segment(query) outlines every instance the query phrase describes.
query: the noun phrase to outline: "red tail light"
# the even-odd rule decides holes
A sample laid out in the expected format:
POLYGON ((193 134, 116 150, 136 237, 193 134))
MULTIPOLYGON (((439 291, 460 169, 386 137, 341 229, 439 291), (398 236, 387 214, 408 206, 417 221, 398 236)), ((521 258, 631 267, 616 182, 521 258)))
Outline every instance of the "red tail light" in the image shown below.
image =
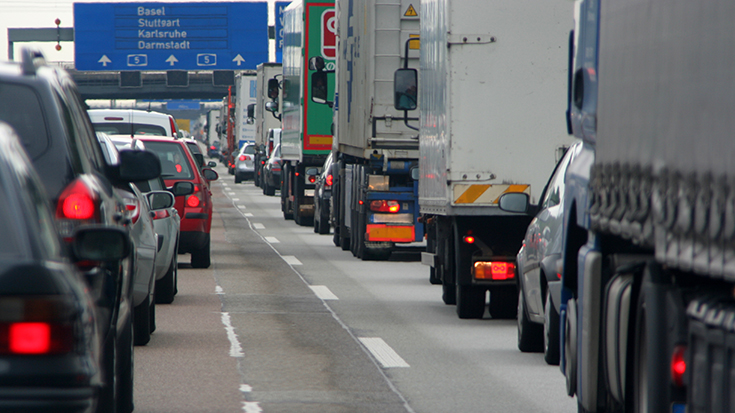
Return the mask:
POLYGON ((138 200, 135 198, 124 198, 124 202, 126 211, 126 218, 131 219, 132 223, 136 223, 140 216, 140 206, 138 200))
POLYGON ((308 177, 308 181, 311 183, 315 183, 316 180, 316 176, 311 175, 308 177))
POLYGON ((511 262, 501 261, 495 261, 485 262, 479 261, 474 263, 474 276, 476 279, 495 280, 497 281, 513 279, 515 278, 515 264, 511 262))
POLYGON ((210 145, 210 150, 216 150, 216 148, 213 144, 211 147, 210 145))
POLYGON ((239 161, 242 161, 251 160, 250 156, 248 155, 242 155, 239 157, 239 161))
POLYGON ((60 195, 57 207, 57 218, 78 219, 91 219, 95 217, 99 200, 95 193, 88 188, 81 180, 75 180, 60 195))
POLYGON ((370 210, 376 212, 382 212, 397 213, 400 209, 400 205, 398 201, 392 200, 375 200, 370 202, 370 210))
POLYGON ((73 324, 63 318, 69 315, 71 310, 63 300, 56 297, 4 297, 1 301, 4 308, 12 308, 13 311, 3 315, 0 324, 0 354, 34 355, 67 353, 72 351, 74 346, 73 324))
POLYGON ((156 220, 165 218, 170 217, 170 214, 168 210, 166 209, 162 209, 164 210, 158 210, 154 211, 153 221, 154 220, 156 220))
POLYGON ((201 200, 196 195, 191 195, 187 198, 186 202, 186 206, 194 208, 200 206, 201 200))
POLYGON ((327 187, 331 187, 333 184, 333 176, 332 174, 328 174, 326 177, 326 181, 325 184, 327 187))
POLYGON ((672 381, 676 386, 680 387, 684 387, 684 376, 686 372, 686 361, 685 359, 686 347, 682 345, 675 346, 671 361, 671 375, 672 381))

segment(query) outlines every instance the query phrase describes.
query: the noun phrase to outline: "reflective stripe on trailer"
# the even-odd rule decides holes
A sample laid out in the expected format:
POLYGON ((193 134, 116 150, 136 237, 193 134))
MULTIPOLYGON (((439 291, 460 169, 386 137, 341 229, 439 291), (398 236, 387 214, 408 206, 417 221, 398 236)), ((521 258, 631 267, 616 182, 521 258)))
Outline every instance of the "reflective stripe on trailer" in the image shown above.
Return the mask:
POLYGON ((483 184, 454 184, 453 189, 453 204, 497 204, 499 197, 505 193, 527 193, 530 197, 530 185, 504 184, 499 185, 483 184))
POLYGON ((367 241, 384 242, 415 242, 415 232, 413 226, 401 226, 378 224, 368 224, 366 227, 367 241))

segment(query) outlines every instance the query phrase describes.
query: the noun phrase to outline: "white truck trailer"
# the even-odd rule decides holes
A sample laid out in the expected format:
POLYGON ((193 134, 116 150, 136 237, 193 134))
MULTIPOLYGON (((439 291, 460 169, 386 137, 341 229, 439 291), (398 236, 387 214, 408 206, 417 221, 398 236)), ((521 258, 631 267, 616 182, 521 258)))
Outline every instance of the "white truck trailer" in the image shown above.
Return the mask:
POLYGON ((282 63, 261 63, 256 68, 256 76, 257 80, 256 89, 256 102, 252 107, 252 111, 248 108, 248 116, 253 118, 255 129, 255 143, 257 149, 255 157, 255 183, 257 187, 261 185, 260 179, 262 167, 273 149, 275 145, 274 141, 268 137, 273 135, 272 130, 281 128, 281 117, 277 110, 275 111, 266 109, 266 104, 273 101, 275 105, 279 100, 279 88, 268 87, 271 79, 279 81, 282 75, 282 63))
POLYGON ((486 292, 490 291, 489 311, 492 317, 515 317, 518 294, 515 277, 515 259, 531 217, 528 213, 515 213, 499 207, 499 198, 508 193, 528 195, 530 203, 536 202, 554 165, 571 141, 562 113, 566 109, 567 59, 568 35, 573 23, 569 15, 573 5, 565 0, 532 1, 528 0, 468 1, 433 0, 421 2, 420 17, 422 22, 420 35, 421 53, 418 104, 420 111, 420 158, 419 203, 423 221, 427 227, 427 252, 422 254, 422 262, 431 266, 430 281, 443 284, 443 299, 446 304, 456 304, 459 318, 482 318, 486 303, 486 292))
POLYGON ((235 99, 235 111, 236 115, 235 122, 235 136, 238 150, 242 147, 245 142, 255 142, 256 129, 255 124, 247 117, 247 109, 248 105, 256 103, 256 88, 257 80, 255 72, 251 71, 243 71, 237 75, 235 83, 236 94, 235 99))
POLYGON ((362 259, 387 259, 396 245, 405 245, 425 239, 423 225, 417 221, 418 215, 418 117, 407 118, 408 113, 394 108, 394 72, 401 67, 418 67, 419 55, 419 3, 402 0, 364 0, 358 8, 350 0, 337 0, 336 5, 339 39, 337 57, 335 102, 323 101, 336 109, 333 148, 334 163, 330 222, 334 229, 334 243, 362 259))

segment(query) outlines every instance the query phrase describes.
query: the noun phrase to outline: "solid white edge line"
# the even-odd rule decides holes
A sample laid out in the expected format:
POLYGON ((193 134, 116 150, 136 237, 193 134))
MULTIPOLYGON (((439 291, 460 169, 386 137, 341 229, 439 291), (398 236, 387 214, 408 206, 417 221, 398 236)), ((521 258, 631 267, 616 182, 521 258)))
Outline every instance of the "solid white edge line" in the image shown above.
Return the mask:
POLYGON ((359 339, 363 344, 380 363, 385 368, 401 368, 410 367, 410 365, 403 360, 382 338, 376 337, 360 337, 359 339))
POLYGON ((309 287, 317 296, 319 298, 323 300, 340 300, 337 296, 331 292, 327 286, 323 285, 309 285, 309 287))

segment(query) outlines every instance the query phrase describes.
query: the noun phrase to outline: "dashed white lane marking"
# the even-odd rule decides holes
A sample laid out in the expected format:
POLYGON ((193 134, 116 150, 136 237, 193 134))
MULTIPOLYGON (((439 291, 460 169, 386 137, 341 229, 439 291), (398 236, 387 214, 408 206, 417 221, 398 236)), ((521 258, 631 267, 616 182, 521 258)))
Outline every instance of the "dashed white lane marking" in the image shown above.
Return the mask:
POLYGON ((249 385, 245 384, 241 384, 240 387, 240 391, 244 393, 247 393, 252 392, 252 387, 249 385))
POLYGON ((253 228, 258 229, 265 229, 265 226, 261 223, 253 223, 253 228))
POLYGON ((294 256, 282 256, 282 259, 287 263, 293 266, 294 265, 303 265, 301 261, 300 261, 294 256))
POLYGON ((228 312, 221 312, 221 318, 222 322, 225 326, 228 338, 230 342, 230 353, 229 353, 231 357, 243 357, 244 355, 243 351, 236 334, 235 333, 233 325, 232 327, 230 316, 228 312))
POLYGON ((391 347, 380 338, 360 337, 359 339, 363 344, 384 368, 410 367, 391 347))
POLYGON ((247 209, 247 206, 245 205, 237 205, 237 208, 240 209, 247 209))
POLYGON ((238 198, 232 198, 232 201, 240 201, 240 199, 238 198))
POLYGON ((253 214, 251 213, 243 213, 244 216, 249 217, 253 217, 253 214))
POLYGON ((221 286, 217 285, 215 289, 215 294, 219 295, 223 295, 225 294, 224 291, 221 286))
POLYGON ((243 402, 243 412, 248 413, 259 413, 264 411, 259 407, 259 402, 243 402))
POLYGON ((309 287, 317 296, 319 298, 323 300, 340 300, 337 296, 331 292, 327 286, 321 285, 310 285, 309 287))
POLYGON ((272 244, 276 243, 280 243, 280 241, 275 237, 265 237, 265 240, 270 243, 272 244))

